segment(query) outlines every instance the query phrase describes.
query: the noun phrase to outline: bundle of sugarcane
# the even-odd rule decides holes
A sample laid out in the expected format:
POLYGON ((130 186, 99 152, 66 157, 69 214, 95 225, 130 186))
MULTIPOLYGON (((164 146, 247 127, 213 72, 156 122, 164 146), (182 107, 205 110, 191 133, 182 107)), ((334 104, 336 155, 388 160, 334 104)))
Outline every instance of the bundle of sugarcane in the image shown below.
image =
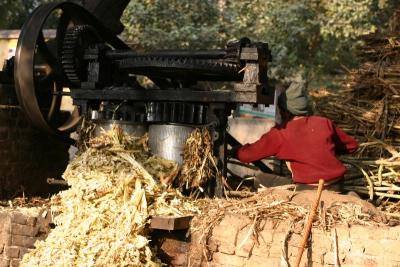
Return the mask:
POLYGON ((163 163, 157 164, 156 170, 150 169, 158 159, 146 152, 145 139, 128 136, 119 128, 114 128, 103 136, 90 140, 87 144, 87 149, 79 154, 68 166, 63 176, 70 186, 68 190, 64 191, 53 197, 52 210, 60 214, 54 218, 56 225, 45 241, 40 241, 35 244, 36 249, 25 255, 22 261, 22 266, 161 266, 161 262, 155 257, 149 245, 147 224, 151 215, 183 215, 196 213, 197 209, 185 198, 176 191, 166 189, 150 174, 161 172, 161 166, 168 166, 163 171, 166 177, 176 171, 175 163, 167 165, 163 163))
MULTIPOLYGON (((360 144, 360 150, 350 158, 344 159, 355 173, 349 175, 351 181, 347 180, 348 189, 368 196, 372 199, 376 197, 382 199, 387 197, 393 199, 400 199, 400 181, 398 177, 400 173, 400 161, 399 157, 400 145, 400 106, 399 102, 400 96, 400 49, 399 20, 392 19, 391 28, 387 33, 379 32, 361 37, 365 44, 359 48, 357 54, 360 58, 361 64, 359 68, 350 72, 341 89, 335 91, 322 90, 311 94, 316 103, 315 108, 318 113, 331 119, 340 127, 357 138, 360 144)), ((400 14, 398 10, 393 17, 398 17, 400 14)))
MULTIPOLYGON (((400 97, 400 33, 398 25, 400 20, 392 19, 391 30, 386 33, 378 32, 361 37, 365 44, 358 48, 358 54, 361 64, 357 70, 350 71, 347 79, 343 84, 342 88, 336 91, 314 94, 317 104, 317 110, 322 114, 333 119, 341 126, 354 134, 364 136, 371 136, 383 140, 388 139, 399 142, 397 136, 400 132, 400 104, 397 102, 400 97)), ((400 11, 396 11, 394 17, 395 18, 400 15, 400 11)))
POLYGON ((213 154, 213 142, 211 138, 210 131, 206 128, 196 128, 191 133, 185 143, 183 158, 183 162, 180 175, 178 178, 179 188, 184 189, 194 190, 198 189, 202 192, 204 186, 209 180, 212 177, 216 177, 218 170, 213 154))

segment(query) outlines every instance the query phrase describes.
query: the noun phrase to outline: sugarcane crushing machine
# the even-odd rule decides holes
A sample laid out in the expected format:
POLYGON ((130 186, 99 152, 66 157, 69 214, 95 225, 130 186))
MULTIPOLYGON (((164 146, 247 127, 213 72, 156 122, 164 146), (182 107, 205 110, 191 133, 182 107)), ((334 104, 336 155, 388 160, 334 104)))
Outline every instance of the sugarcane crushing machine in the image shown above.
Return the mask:
POLYGON ((175 154, 170 154, 184 139, 186 130, 195 127, 209 127, 213 133, 216 155, 225 160, 227 119, 238 103, 268 104, 272 102, 274 93, 268 86, 267 64, 270 59, 270 53, 267 43, 253 42, 246 38, 227 43, 223 49, 203 50, 190 50, 184 49, 145 51, 132 49, 116 35, 123 29, 119 19, 129 1, 98 1, 87 1, 86 7, 70 2, 44 4, 35 9, 22 27, 13 64, 13 73, 18 100, 28 120, 37 128, 53 135, 68 139, 69 133, 75 130, 82 117, 100 122, 116 122, 150 128, 150 143, 155 151, 179 161, 175 154), (63 96, 71 96, 75 109, 67 116, 60 108, 63 96), (45 39, 44 32, 50 20, 56 23, 55 38, 45 39), (152 86, 146 87, 144 83, 138 81, 139 77, 151 81, 152 86), (169 137, 169 143, 163 145, 162 141, 169 137))

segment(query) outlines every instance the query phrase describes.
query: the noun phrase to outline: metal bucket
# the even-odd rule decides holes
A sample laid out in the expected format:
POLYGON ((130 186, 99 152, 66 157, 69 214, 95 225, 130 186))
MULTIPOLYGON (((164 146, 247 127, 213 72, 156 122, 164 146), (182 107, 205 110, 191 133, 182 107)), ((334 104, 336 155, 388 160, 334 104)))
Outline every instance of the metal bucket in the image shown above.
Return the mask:
POLYGON ((182 164, 183 160, 183 151, 185 143, 190 134, 194 128, 189 126, 177 125, 165 124, 158 125, 149 125, 149 146, 152 153, 167 159, 175 161, 179 164, 182 164))
POLYGON ((93 135, 97 137, 98 136, 102 135, 103 131, 110 131, 113 125, 117 125, 121 128, 128 134, 134 136, 142 136, 146 133, 148 128, 146 124, 127 122, 128 121, 108 120, 92 120, 95 124, 96 126, 93 132, 93 135))

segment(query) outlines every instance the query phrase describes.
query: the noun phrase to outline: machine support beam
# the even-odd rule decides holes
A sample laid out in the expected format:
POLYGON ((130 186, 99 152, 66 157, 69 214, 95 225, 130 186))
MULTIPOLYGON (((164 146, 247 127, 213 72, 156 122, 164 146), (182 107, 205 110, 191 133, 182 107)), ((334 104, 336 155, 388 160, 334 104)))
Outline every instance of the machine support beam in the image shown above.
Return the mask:
POLYGON ((176 101, 199 102, 207 103, 211 102, 230 103, 257 103, 261 104, 263 103, 267 104, 268 100, 263 101, 262 96, 253 91, 244 91, 222 90, 209 91, 189 90, 182 89, 178 90, 134 90, 128 87, 111 87, 111 88, 100 90, 93 90, 75 89, 71 91, 71 96, 77 100, 81 99, 90 100, 110 100, 153 101, 176 101))

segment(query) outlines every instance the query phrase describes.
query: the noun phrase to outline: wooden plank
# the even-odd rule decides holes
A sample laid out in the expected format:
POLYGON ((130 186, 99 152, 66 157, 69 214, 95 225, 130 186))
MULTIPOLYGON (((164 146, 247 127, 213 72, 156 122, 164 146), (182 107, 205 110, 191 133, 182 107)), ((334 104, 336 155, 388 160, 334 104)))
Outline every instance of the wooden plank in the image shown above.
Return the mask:
POLYGON ((181 230, 188 229, 190 225, 190 222, 193 217, 194 216, 183 216, 179 217, 171 216, 152 216, 151 218, 150 227, 151 229, 170 230, 181 230))

